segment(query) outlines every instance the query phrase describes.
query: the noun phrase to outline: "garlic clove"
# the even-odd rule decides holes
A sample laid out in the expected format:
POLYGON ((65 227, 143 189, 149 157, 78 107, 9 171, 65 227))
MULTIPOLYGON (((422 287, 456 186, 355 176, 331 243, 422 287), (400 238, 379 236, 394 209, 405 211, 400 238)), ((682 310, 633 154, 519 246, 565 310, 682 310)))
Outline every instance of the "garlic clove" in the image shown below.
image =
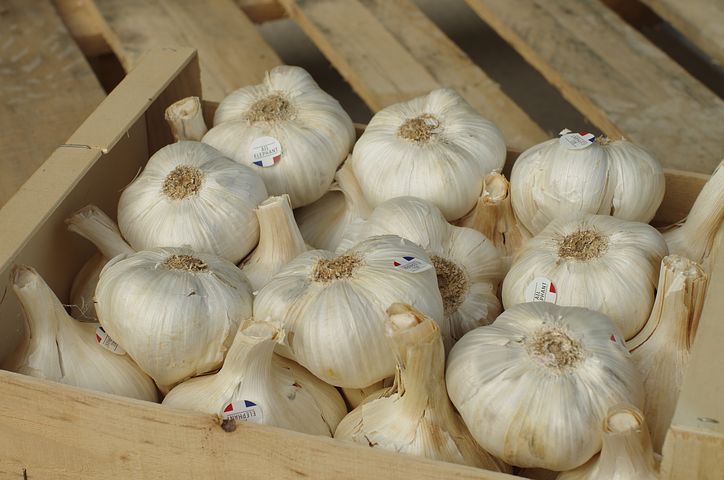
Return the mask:
POLYGON ((176 141, 189 140, 196 141, 200 141, 208 129, 203 118, 203 110, 199 97, 192 96, 179 100, 168 107, 165 112, 165 118, 171 129, 173 135, 176 141))

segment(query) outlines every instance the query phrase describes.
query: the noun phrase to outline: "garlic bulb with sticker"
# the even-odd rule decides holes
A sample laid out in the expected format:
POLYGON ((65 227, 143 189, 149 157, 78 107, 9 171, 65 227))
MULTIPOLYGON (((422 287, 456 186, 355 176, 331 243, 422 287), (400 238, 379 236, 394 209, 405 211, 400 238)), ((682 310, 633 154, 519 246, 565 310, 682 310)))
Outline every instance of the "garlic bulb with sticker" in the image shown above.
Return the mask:
POLYGON ((441 323, 443 319, 443 306, 431 260, 422 249, 409 241, 392 235, 368 238, 338 256, 323 250, 306 251, 288 264, 257 294, 254 304, 255 319, 271 322, 286 333, 278 353, 291 357, 318 377, 330 384, 347 388, 362 388, 393 375, 395 370, 394 357, 384 341, 385 309, 394 302, 406 302, 441 323))
POLYGON ((504 166, 506 147, 501 133, 494 124, 480 115, 460 96, 452 89, 437 89, 427 95, 386 107, 374 115, 354 147, 351 159, 354 173, 367 200, 374 207, 389 199, 402 196, 414 196, 430 201, 440 209, 448 220, 459 219, 473 208, 481 191, 485 175, 504 166))
POLYGON ((241 322, 252 315, 252 297, 250 285, 242 272, 233 263, 211 254, 196 253, 184 248, 157 248, 111 259, 101 273, 96 292, 96 309, 100 322, 113 339, 119 343, 147 374, 152 377, 163 391, 188 378, 214 370, 220 366, 241 322))
POLYGON ((660 233, 648 224, 627 221, 608 216, 583 214, 577 219, 556 219, 537 235, 525 243, 514 258, 513 263, 503 283, 502 300, 505 307, 529 301, 545 301, 567 306, 580 306, 605 313, 629 340, 645 325, 652 307, 661 259, 669 252, 660 233))
POLYGON ((534 235, 540 232, 553 219, 582 213, 611 215, 622 219, 647 223, 653 218, 663 198, 665 187, 665 180, 662 167, 645 149, 625 140, 612 140, 587 133, 574 133, 564 129, 560 138, 555 138, 534 146, 523 152, 515 162, 511 174, 511 199, 513 208, 520 222, 534 235))
POLYGON ((3 368, 23 374, 88 389, 154 402, 158 400, 158 392, 152 380, 126 355, 116 347, 115 353, 99 344, 105 336, 97 323, 79 322, 68 315, 60 301, 34 268, 16 265, 11 274, 12 287, 22 306, 25 319, 25 338, 16 351, 6 361, 3 368))
POLYGON ((236 335, 220 371, 214 374, 191 379, 173 388, 163 400, 163 405, 221 415, 225 419, 233 419, 274 426, 306 433, 331 437, 337 425, 347 412, 344 401, 334 387, 326 384, 295 363, 274 354, 275 343, 283 334, 266 322, 246 321, 236 335))
POLYGON ((253 209, 268 196, 262 180, 251 168, 232 161, 210 146, 197 142, 181 141, 162 148, 151 157, 143 171, 122 193, 118 206, 118 224, 123 236, 136 251, 158 247, 177 247, 188 246, 196 251, 216 254, 233 262, 238 262, 254 248, 259 238, 259 227, 253 209))
POLYGON ((628 352, 617 328, 605 315, 585 308, 556 306, 548 303, 536 302, 512 306, 500 315, 492 325, 476 328, 458 341, 449 354, 446 373, 448 394, 474 437, 483 448, 508 463, 522 467, 536 467, 560 471, 572 469, 584 463, 601 449, 600 425, 610 407, 625 402, 641 408, 644 396, 641 377, 628 352))
POLYGON ((263 179, 270 195, 289 194, 293 208, 309 204, 322 197, 332 182, 335 171, 347 155, 355 139, 353 123, 337 101, 322 90, 304 69, 292 66, 279 66, 268 71, 262 84, 244 87, 232 93, 223 99, 215 113, 214 125, 203 138, 203 142, 213 146, 231 158, 254 169, 263 179))
POLYGON ((349 440, 366 446, 497 471, 502 471, 508 467, 482 449, 474 440, 448 398, 444 381, 445 354, 439 328, 433 320, 407 305, 394 303, 387 311, 389 318, 385 325, 385 334, 396 359, 397 366, 394 385, 377 398, 364 403, 344 417, 333 436, 337 439, 349 440))

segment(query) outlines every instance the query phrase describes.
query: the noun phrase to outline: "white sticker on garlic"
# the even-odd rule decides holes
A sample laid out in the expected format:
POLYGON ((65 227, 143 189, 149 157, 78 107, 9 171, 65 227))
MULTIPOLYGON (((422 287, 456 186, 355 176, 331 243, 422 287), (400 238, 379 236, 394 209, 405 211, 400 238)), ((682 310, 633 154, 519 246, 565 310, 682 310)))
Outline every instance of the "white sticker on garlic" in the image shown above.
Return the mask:
POLYGON ((412 273, 417 273, 426 271, 434 267, 429 263, 425 262, 425 261, 415 257, 411 256, 405 256, 401 257, 394 257, 393 262, 394 267, 407 272, 412 273))
POLYGON ((592 145, 595 140, 595 135, 585 132, 572 132, 567 129, 565 129, 560 132, 560 137, 559 141, 561 145, 573 150, 579 150, 584 149, 592 145))
POLYGON ((263 424, 263 409, 257 404, 248 400, 236 400, 226 404, 221 414, 223 420, 233 420, 259 424, 263 424))
POLYGON ((260 167, 270 167, 275 165, 281 160, 282 148, 280 142, 275 138, 267 136, 263 136, 255 139, 251 144, 249 153, 253 164, 260 167))
POLYGON ((545 277, 537 277, 529 283, 525 290, 524 295, 526 302, 539 302, 556 303, 557 293, 555 286, 551 280, 545 277))
POLYGON ((104 348, 116 354, 120 355, 124 355, 126 354, 125 350, 106 333, 102 326, 98 326, 95 331, 96 341, 104 348))

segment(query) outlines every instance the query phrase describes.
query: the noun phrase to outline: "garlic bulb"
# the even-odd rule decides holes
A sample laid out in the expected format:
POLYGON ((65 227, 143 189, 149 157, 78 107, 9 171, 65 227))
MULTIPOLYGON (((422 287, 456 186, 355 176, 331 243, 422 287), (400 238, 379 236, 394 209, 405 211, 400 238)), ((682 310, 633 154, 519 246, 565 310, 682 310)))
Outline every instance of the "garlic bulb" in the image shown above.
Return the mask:
POLYGON ((241 265, 242 272, 246 275, 252 287, 253 291, 257 291, 267 284, 276 273, 293 259, 308 249, 295 222, 288 195, 271 197, 260 204, 256 211, 260 227, 260 239, 257 247, 241 265))
POLYGON ((560 471, 572 469, 584 463, 601 449, 600 425, 609 408, 623 401, 638 406, 643 406, 644 394, 640 374, 633 363, 617 328, 605 315, 585 308, 563 307, 541 302, 516 305, 503 312, 493 324, 472 330, 456 343, 449 355, 446 373, 448 394, 478 443, 486 450, 508 463, 523 467, 537 467, 560 471))
POLYGON ((339 422, 346 413, 344 401, 336 389, 324 383, 293 362, 273 354, 280 332, 268 323, 247 321, 237 334, 220 371, 214 374, 190 379, 171 390, 163 401, 163 405, 221 415, 225 419, 232 419, 270 425, 311 434, 331 436, 339 422))
POLYGON ((627 221, 608 216, 584 214, 577 219, 567 220, 561 218, 553 221, 540 233, 526 242, 517 254, 503 283, 502 300, 505 307, 529 301, 544 301, 567 306, 579 306, 603 312, 615 323, 627 340, 633 337, 645 324, 653 304, 659 264, 668 251, 661 235, 652 227, 646 224, 627 221))
POLYGON ((676 255, 666 256, 662 261, 656 300, 653 309, 644 329, 626 345, 632 350, 632 358, 643 374, 646 399, 644 414, 650 430, 655 451, 661 452, 664 440, 673 416, 704 301, 707 282, 707 276, 698 264, 686 258, 676 255))
POLYGON ((347 388, 363 388, 394 374, 395 368, 394 357, 384 341, 385 310, 389 305, 398 301, 408 303, 442 324, 443 306, 431 260, 423 250, 409 241, 395 236, 387 235, 366 239, 339 256, 323 250, 306 251, 287 265, 257 294, 254 304, 254 316, 259 320, 271 322, 286 333, 278 352, 295 360, 327 383, 347 388))
POLYGON ((349 440, 363 445, 455 463, 469 465, 501 472, 506 466, 478 446, 451 404, 446 392, 444 378, 445 354, 438 326, 433 320, 407 305, 394 303, 387 311, 389 318, 385 325, 386 335, 393 349, 397 363, 395 384, 379 398, 365 403, 348 414, 337 427, 334 438, 349 440))
POLYGON ((341 388, 341 393, 347 404, 352 409, 356 408, 366 401, 368 399, 372 400, 375 395, 377 399, 383 393, 392 385, 386 385, 389 379, 385 379, 363 388, 341 388))
POLYGON ((250 317, 252 312, 252 298, 250 286, 242 272, 233 264, 212 254, 203 254, 180 248, 159 248, 126 256, 119 256, 109 261, 101 273, 96 292, 96 310, 102 326, 156 382, 163 391, 187 378, 211 371, 220 366, 241 321, 250 317))
POLYGON ((23 374, 83 388, 154 402, 158 400, 158 393, 152 380, 142 372, 130 358, 119 350, 113 352, 99 344, 106 337, 97 323, 87 323, 79 322, 68 315, 60 301, 41 277, 32 267, 16 266, 11 275, 12 286, 23 308, 26 323, 25 340, 5 363, 4 368, 23 374))
POLYGON ((373 207, 389 199, 401 196, 414 196, 430 201, 440 209, 448 220, 458 219, 472 209, 482 189, 483 177, 493 170, 502 168, 506 154, 504 139, 495 125, 481 116, 461 97, 453 89, 438 89, 425 96, 387 107, 375 114, 354 147, 351 160, 355 175, 366 198, 373 207))
POLYGON ((428 201, 412 197, 399 197, 384 202, 377 207, 366 222, 359 223, 349 229, 339 247, 342 252, 364 238, 377 235, 392 234, 405 238, 422 247, 430 257, 437 274, 438 286, 443 300, 445 316, 443 335, 447 348, 473 328, 491 323, 501 311, 501 306, 496 294, 499 282, 503 279, 503 268, 498 251, 484 235, 472 229, 452 226, 447 222, 438 208, 428 201))
POLYGON ((556 480, 655 480, 659 478, 650 439, 642 413, 634 407, 629 405, 618 405, 610 409, 603 423, 603 440, 601 453, 593 457, 590 461, 576 469, 562 473, 556 480))
POLYGON ((173 135, 176 141, 187 140, 200 141, 208 129, 203 118, 203 113, 201 103, 199 97, 187 97, 174 103, 165 110, 165 118, 171 129, 173 135))
POLYGON ((331 251, 335 251, 342 239, 345 230, 351 224, 368 218, 371 213, 371 209, 364 198, 351 167, 351 163, 348 159, 335 174, 335 182, 327 193, 317 201, 307 206, 295 210, 295 217, 302 235, 306 242, 313 247, 331 251))
POLYGON ((203 138, 203 142, 213 146, 239 163, 252 167, 262 177, 270 195, 289 194, 293 208, 309 204, 322 197, 332 182, 335 171, 347 155, 355 139, 353 123, 337 101, 322 90, 304 69, 291 66, 278 66, 268 72, 262 84, 241 88, 223 99, 215 113, 214 126, 203 138))
POLYGON ((123 191, 118 204, 118 224, 124 238, 137 251, 160 247, 175 247, 188 246, 196 251, 212 253, 237 263, 255 247, 259 237, 259 228, 253 209, 268 196, 261 178, 248 167, 236 163, 224 157, 214 148, 198 142, 181 141, 162 148, 151 157, 142 173, 123 191))
POLYGON ((552 139, 532 147, 522 153, 515 162, 511 174, 511 199, 513 208, 520 222, 535 236, 554 219, 583 213, 611 215, 622 219, 647 223, 653 218, 663 198, 665 186, 665 179, 661 165, 642 148, 623 139, 614 141, 601 137, 597 139, 591 134, 574 133, 564 129, 560 138, 552 139))

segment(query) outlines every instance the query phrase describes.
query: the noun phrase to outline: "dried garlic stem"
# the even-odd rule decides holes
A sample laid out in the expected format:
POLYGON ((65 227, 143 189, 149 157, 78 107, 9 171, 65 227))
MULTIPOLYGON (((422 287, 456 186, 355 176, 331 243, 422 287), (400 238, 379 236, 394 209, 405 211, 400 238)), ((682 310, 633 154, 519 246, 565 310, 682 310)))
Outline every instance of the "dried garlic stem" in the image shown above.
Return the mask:
POLYGON ((68 230, 76 233, 90 241, 96 246, 106 259, 110 259, 121 254, 132 254, 136 252, 125 242, 115 222, 99 208, 94 205, 88 205, 77 212, 65 220, 68 230))
POLYGON ((340 191, 344 194, 347 208, 353 218, 368 218, 372 212, 372 208, 370 207, 363 194, 352 169, 351 162, 345 161, 341 168, 335 173, 335 179, 336 187, 331 187, 340 191))
POLYGON ((203 118, 203 113, 200 98, 193 96, 185 98, 174 103, 167 108, 165 112, 165 118, 169 125, 176 141, 189 140, 196 141, 200 141, 208 129, 203 118))
POLYGON ((267 380, 271 377, 273 352, 280 332, 268 323, 256 322, 242 324, 227 354, 221 371, 225 374, 237 371, 253 372, 255 380, 269 384, 267 380))

